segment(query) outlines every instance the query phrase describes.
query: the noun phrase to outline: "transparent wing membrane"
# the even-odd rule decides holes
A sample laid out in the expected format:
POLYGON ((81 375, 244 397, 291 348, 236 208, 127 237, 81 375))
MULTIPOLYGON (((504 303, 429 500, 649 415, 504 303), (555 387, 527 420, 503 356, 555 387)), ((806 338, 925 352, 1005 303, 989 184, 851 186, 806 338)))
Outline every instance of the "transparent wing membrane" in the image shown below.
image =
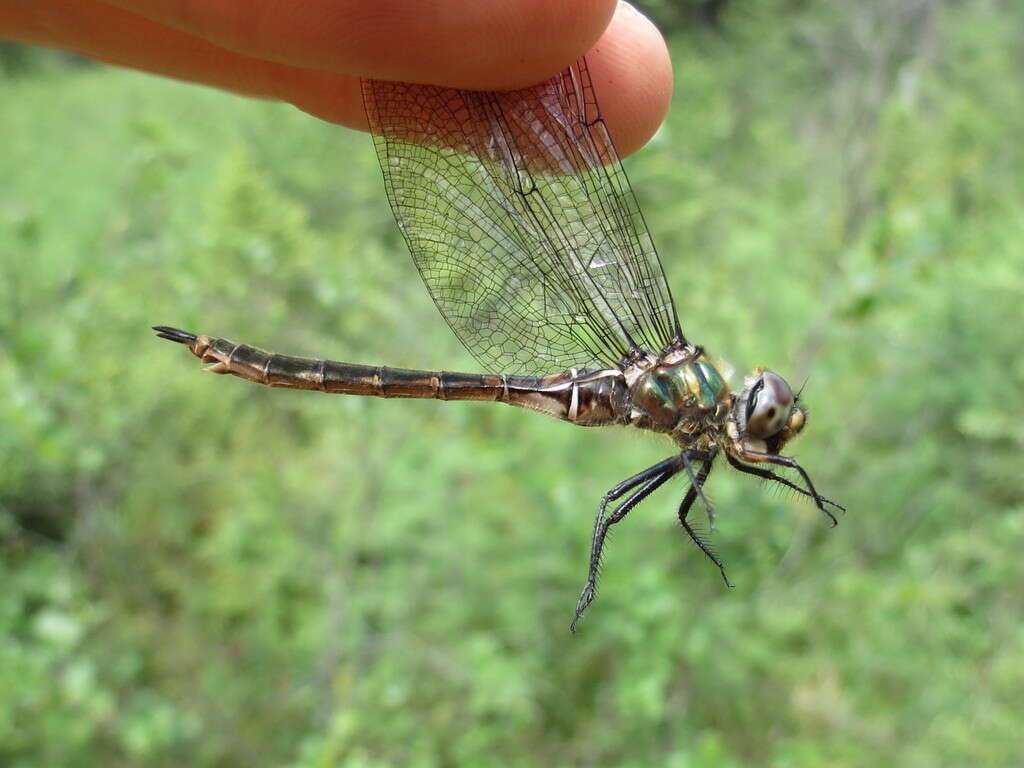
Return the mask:
POLYGON ((418 269, 442 315, 475 358, 489 370, 536 375, 572 367, 613 367, 635 348, 658 352, 681 333, 670 292, 659 258, 599 110, 585 62, 581 60, 561 74, 537 86, 511 92, 478 92, 393 82, 363 81, 364 100, 391 207, 418 269))

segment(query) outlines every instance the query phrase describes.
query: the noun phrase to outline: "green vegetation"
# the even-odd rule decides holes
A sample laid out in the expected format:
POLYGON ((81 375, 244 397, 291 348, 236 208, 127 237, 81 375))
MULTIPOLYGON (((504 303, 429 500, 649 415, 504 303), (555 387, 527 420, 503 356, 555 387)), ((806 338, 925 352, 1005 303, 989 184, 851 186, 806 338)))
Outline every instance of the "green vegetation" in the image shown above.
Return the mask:
POLYGON ((1024 91, 1019 87, 1024 9, 1012 2, 774 3, 730 4, 719 27, 674 38, 679 90, 668 125, 628 168, 665 259, 688 334, 743 371, 763 363, 806 385, 810 428, 793 447, 823 491, 851 509, 834 531, 809 504, 719 468, 709 486, 719 510, 717 545, 738 587, 729 591, 674 521, 681 480, 640 507, 613 535, 599 596, 576 638, 566 630, 583 578, 593 509, 605 488, 668 454, 667 441, 622 430, 585 431, 506 407, 316 396, 203 375, 186 351, 154 339, 147 326, 163 322, 290 352, 412 367, 476 368, 435 312, 390 219, 369 141, 284 107, 107 68, 33 68, 0 83, 0 764, 15 766, 619 766, 685 768, 899 765, 910 768, 1019 765, 1024 702, 1024 326, 1024 91))

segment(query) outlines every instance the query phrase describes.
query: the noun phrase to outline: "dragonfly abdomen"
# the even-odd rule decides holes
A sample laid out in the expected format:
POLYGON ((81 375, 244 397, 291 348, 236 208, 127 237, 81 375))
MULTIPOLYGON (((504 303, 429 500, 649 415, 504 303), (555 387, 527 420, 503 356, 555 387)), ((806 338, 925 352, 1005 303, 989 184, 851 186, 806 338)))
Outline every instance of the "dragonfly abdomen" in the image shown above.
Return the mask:
MULTIPOLYGON (((189 346, 204 362, 213 363, 206 369, 215 373, 227 373, 258 383, 274 387, 317 390, 330 393, 389 398, 506 401, 510 399, 509 376, 470 374, 376 366, 279 354, 224 339, 199 336, 189 346)), ((527 385, 540 380, 521 382, 527 385)))
POLYGON ((596 426, 626 422, 627 387, 620 371, 612 369, 604 371, 570 371, 545 377, 418 370, 359 364, 278 354, 225 339, 193 334, 164 326, 155 328, 163 338, 184 344, 207 365, 206 370, 220 374, 229 374, 260 384, 283 388, 316 390, 331 393, 396 398, 491 401, 502 402, 536 411, 584 426, 596 426))

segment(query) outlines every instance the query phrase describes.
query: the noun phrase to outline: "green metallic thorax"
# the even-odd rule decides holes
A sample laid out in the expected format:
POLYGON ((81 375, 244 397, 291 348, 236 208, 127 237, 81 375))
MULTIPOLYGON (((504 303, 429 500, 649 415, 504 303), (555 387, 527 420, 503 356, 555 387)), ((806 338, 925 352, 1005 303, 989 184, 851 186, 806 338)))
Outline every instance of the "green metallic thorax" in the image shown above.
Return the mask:
POLYGON ((730 395, 728 386, 722 376, 710 362, 703 357, 674 364, 661 364, 644 371, 636 380, 631 390, 632 401, 641 412, 638 425, 659 431, 671 432, 682 420, 721 421, 727 413, 730 395))

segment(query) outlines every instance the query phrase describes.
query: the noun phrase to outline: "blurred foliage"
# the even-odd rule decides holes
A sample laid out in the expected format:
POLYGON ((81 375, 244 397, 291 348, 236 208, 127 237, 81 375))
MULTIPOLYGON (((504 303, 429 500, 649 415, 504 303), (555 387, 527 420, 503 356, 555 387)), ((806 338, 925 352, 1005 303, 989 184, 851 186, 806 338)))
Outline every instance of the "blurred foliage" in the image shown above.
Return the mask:
POLYGON ((0 77, 9 78, 24 76, 35 76, 58 73, 62 70, 100 66, 96 63, 75 53, 35 47, 23 44, 0 40, 0 77))
POLYGON ((1020 345, 1024 281, 1024 93, 1019 86, 1024 8, 1008 0, 875 0, 868 3, 767 1, 725 5, 717 30, 692 30, 672 40, 680 87, 668 124, 628 166, 671 276, 687 333, 743 370, 762 363, 803 381, 812 419, 796 449, 823 491, 851 508, 835 531, 807 504, 720 469, 709 484, 719 510, 718 546, 738 587, 731 591, 679 530, 674 514, 682 483, 661 492, 614 532, 599 599, 576 638, 566 628, 583 577, 594 505, 607 486, 668 454, 666 441, 624 430, 583 431, 508 407, 315 396, 202 375, 185 351, 154 339, 147 326, 164 322, 286 351, 407 367, 474 369, 434 310, 390 220, 368 138, 317 122, 289 108, 111 69, 38 69, 0 83, 0 591, 0 763, 5 765, 300 766, 907 766, 1019 765, 1024 702, 1024 473, 1024 346, 1020 345))
MULTIPOLYGON (((632 4, 652 19, 665 34, 677 33, 683 30, 703 27, 717 29, 721 29, 724 15, 730 6, 730 0, 638 0, 632 4)), ((780 7, 776 1, 776 8, 780 7)))

